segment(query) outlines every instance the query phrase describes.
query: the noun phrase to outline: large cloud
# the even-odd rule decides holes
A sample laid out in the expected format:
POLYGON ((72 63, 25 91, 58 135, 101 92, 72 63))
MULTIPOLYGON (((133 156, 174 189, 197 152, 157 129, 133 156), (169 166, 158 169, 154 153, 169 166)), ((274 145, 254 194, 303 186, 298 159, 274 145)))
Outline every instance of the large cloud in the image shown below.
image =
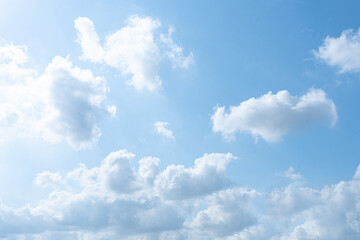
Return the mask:
POLYGON ((94 76, 90 70, 84 70, 72 65, 68 58, 63 58, 56 55, 46 68, 44 73, 40 74, 36 71, 32 69, 28 69, 21 66, 27 61, 26 47, 22 46, 7 45, 0 47, 0 97, 1 101, 0 106, 0 131, 2 134, 2 141, 6 141, 13 137, 26 137, 41 136, 42 138, 51 142, 66 142, 75 148, 85 148, 90 146, 97 141, 101 133, 96 124, 102 117, 111 113, 115 113, 115 107, 106 105, 106 95, 108 91, 104 78, 94 76))
POLYGON ((322 46, 319 47, 317 51, 314 51, 314 55, 328 64, 332 66, 336 66, 340 69, 340 73, 351 72, 360 72, 360 28, 356 33, 351 29, 342 32, 341 36, 337 38, 327 36, 322 46))
POLYGON ((183 68, 187 68, 192 62, 192 53, 188 56, 183 56, 183 49, 174 43, 171 36, 172 30, 165 36, 156 34, 161 24, 158 20, 148 17, 130 16, 127 21, 127 25, 114 33, 107 36, 104 42, 104 46, 100 45, 98 36, 93 23, 89 18, 81 17, 75 20, 75 27, 78 32, 78 43, 81 45, 83 52, 82 58, 99 63, 104 63, 120 70, 122 74, 126 75, 131 74, 131 79, 127 82, 138 90, 146 89, 151 91, 161 88, 162 82, 158 74, 159 66, 160 62, 165 55, 172 61, 174 65, 183 68))
POLYGON ((255 137, 261 136, 265 141, 272 142, 280 141, 284 135, 291 131, 313 123, 327 123, 334 125, 337 120, 337 116, 336 107, 332 100, 328 98, 323 90, 319 89, 310 89, 305 95, 299 96, 291 96, 289 92, 285 90, 274 94, 270 92, 258 98, 252 98, 241 103, 237 106, 230 106, 229 113, 225 112, 225 107, 217 107, 211 118, 214 132, 220 132, 225 139, 233 139, 236 132, 246 132, 250 133, 255 137))
MULTIPOLYGON (((99 238, 109 235, 108 239, 115 239, 141 235, 159 237, 169 231, 182 230, 185 219, 185 214, 190 204, 179 201, 171 201, 167 193, 168 189, 164 189, 164 176, 168 170, 161 172, 158 165, 159 159, 151 157, 140 158, 138 169, 132 168, 129 163, 134 159, 135 155, 125 150, 121 150, 111 153, 101 162, 100 166, 88 169, 84 164, 70 172, 63 174, 46 171, 37 175, 34 182, 41 186, 54 188, 47 199, 43 199, 37 206, 33 207, 27 205, 23 208, 15 209, 0 204, 0 237, 13 237, 20 233, 29 236, 47 236, 51 233, 57 235, 57 231, 73 236, 76 240, 91 233, 87 239, 97 239, 95 231, 103 235, 99 238)), ((177 187, 174 191, 178 191, 176 196, 183 199, 190 197, 184 190, 190 187, 192 197, 209 194, 214 191, 224 188, 225 179, 224 172, 228 161, 233 157, 229 154, 210 154, 195 160, 195 167, 190 169, 182 168, 191 179, 185 182, 173 179, 171 184, 177 187)), ((179 172, 179 176, 184 172, 179 172)), ((244 189, 242 194, 246 194, 244 189)))
MULTIPOLYGON (((159 159, 152 157, 140 158, 138 167, 132 167, 131 161, 135 160, 135 155, 125 150, 119 150, 108 155, 98 167, 88 168, 84 164, 65 174, 44 172, 37 175, 35 182, 41 186, 53 187, 53 191, 44 199, 34 206, 28 204, 20 208, 12 208, 0 202, 0 239, 85 239, 89 240, 102 239, 224 239, 259 240, 263 239, 280 240, 284 239, 299 240, 317 239, 321 240, 360 239, 360 165, 352 179, 318 189, 306 187, 300 177, 289 178, 292 182, 288 185, 274 189, 268 193, 262 193, 237 186, 228 188, 227 184, 218 184, 218 181, 228 183, 224 172, 228 161, 233 157, 229 154, 207 154, 195 161, 194 167, 170 166, 161 171, 159 167, 159 159), (185 194, 186 188, 191 194, 185 194), (50 180, 50 184, 46 184, 46 180, 50 180)), ((290 171, 293 175, 295 170, 291 167, 284 175, 288 177, 290 171)))

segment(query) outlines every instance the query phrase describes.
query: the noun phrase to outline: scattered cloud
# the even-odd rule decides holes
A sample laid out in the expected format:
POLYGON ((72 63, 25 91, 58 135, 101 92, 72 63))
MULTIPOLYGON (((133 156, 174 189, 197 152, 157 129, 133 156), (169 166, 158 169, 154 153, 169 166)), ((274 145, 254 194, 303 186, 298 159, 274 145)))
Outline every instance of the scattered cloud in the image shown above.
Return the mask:
POLYGON ((1 141, 5 142, 12 138, 39 136, 48 141, 56 143, 66 142, 76 149, 87 148, 97 141, 101 134, 100 129, 95 125, 102 117, 108 115, 110 110, 111 114, 115 115, 116 107, 105 104, 108 90, 104 79, 93 75, 91 71, 73 66, 69 59, 56 56, 46 68, 44 73, 40 74, 35 69, 28 69, 21 66, 27 61, 26 46, 16 46, 10 45, 0 47, 0 123, 1 141))
POLYGON ((335 66, 339 68, 339 73, 354 72, 360 72, 360 29, 355 33, 351 28, 342 32, 341 37, 335 38, 328 36, 325 39, 323 45, 319 47, 317 51, 313 51, 315 56, 331 66, 335 66))
POLYGON ((159 121, 154 123, 155 129, 158 134, 170 139, 173 139, 174 141, 175 137, 173 136, 173 132, 169 129, 166 127, 170 124, 167 122, 161 122, 159 121))
POLYGON ((302 176, 298 173, 295 173, 295 169, 292 167, 291 167, 284 173, 285 177, 286 177, 292 180, 297 180, 301 179, 302 176))
POLYGON ((131 76, 128 84, 139 90, 147 89, 145 90, 153 91, 161 88, 162 82, 158 74, 161 60, 163 55, 167 55, 174 64, 182 68, 187 68, 193 61, 192 53, 187 57, 183 57, 183 49, 174 43, 171 37, 172 29, 167 36, 157 34, 158 30, 161 25, 160 21, 150 17, 140 17, 135 15, 127 18, 127 25, 114 33, 107 36, 104 42, 104 46, 100 45, 98 36, 93 23, 89 18, 81 17, 75 20, 75 27, 78 32, 78 38, 77 42, 81 45, 83 52, 82 58, 97 63, 104 63, 119 70, 122 74, 131 76), (165 43, 165 50, 164 48, 161 43, 165 43))
POLYGON ((214 132, 220 132, 225 139, 235 139, 235 132, 246 132, 250 133, 256 138, 260 135, 265 141, 272 142, 276 142, 281 140, 283 136, 291 131, 313 123, 329 123, 333 126, 337 120, 337 116, 336 107, 332 100, 328 98, 323 90, 319 89, 310 89, 305 95, 299 96, 291 96, 289 92, 284 90, 274 94, 270 92, 258 98, 252 98, 241 103, 237 106, 230 106, 229 112, 225 112, 225 107, 216 107, 215 112, 211 117, 214 132))

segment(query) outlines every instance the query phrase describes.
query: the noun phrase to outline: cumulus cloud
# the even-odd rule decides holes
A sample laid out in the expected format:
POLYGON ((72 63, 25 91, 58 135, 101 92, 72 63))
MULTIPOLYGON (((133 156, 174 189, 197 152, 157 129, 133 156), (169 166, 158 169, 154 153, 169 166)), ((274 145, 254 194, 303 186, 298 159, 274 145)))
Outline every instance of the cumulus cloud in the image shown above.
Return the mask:
MULTIPOLYGON (((152 238, 159 239, 171 235, 178 235, 177 230, 181 232, 185 221, 185 213, 189 211, 189 204, 169 198, 164 189, 164 176, 168 170, 160 171, 158 158, 150 157, 145 157, 139 160, 137 169, 130 166, 130 162, 135 159, 135 155, 125 150, 121 150, 110 153, 98 167, 88 168, 83 164, 68 173, 63 174, 46 171, 38 174, 33 183, 43 187, 53 187, 54 191, 49 194, 48 198, 42 200, 34 207, 27 205, 22 208, 16 209, 0 204, 0 236, 8 237, 21 236, 32 236, 40 237, 52 235, 80 239, 88 235, 87 239, 99 239, 138 238, 141 234, 145 238, 152 238)), ((233 157, 229 154, 210 154, 196 160, 194 168, 183 169, 191 179, 186 182, 171 178, 172 184, 178 192, 176 196, 182 199, 198 196, 205 196, 225 187, 224 172, 228 161, 233 157), (185 193, 185 188, 190 188, 190 180, 194 186, 191 191, 192 197, 185 193), (197 194, 195 190, 201 191, 197 194), (217 183, 219 179, 222 183, 217 183)), ((228 193, 224 192, 212 197, 204 202, 204 204, 210 203, 227 205, 221 201, 226 201, 224 194, 233 195, 230 189, 228 193)), ((245 190, 235 190, 234 194, 246 195, 245 190)), ((179 176, 184 173, 180 172, 179 176)))
POLYGON ((295 181, 285 186, 276 188, 268 193, 263 193, 238 186, 229 186, 224 172, 228 161, 232 158, 231 154, 207 154, 196 160, 192 168, 170 165, 163 170, 159 168, 159 159, 152 157, 141 158, 136 166, 130 163, 135 159, 135 155, 125 150, 111 152, 97 167, 89 168, 84 164, 65 174, 44 172, 37 175, 33 182, 43 187, 48 184, 55 189, 46 197, 33 206, 29 204, 19 208, 13 208, 0 202, 0 239, 86 239, 90 240, 113 239, 235 239, 247 240, 262 239, 280 240, 284 239, 299 240, 317 239, 321 240, 360 239, 360 165, 352 179, 318 189, 306 187, 300 182, 295 181), (186 193, 187 189, 191 194, 186 193))
POLYGON ((37 175, 34 180, 34 183, 37 185, 45 188, 50 187, 55 187, 58 185, 62 184, 63 180, 61 175, 59 174, 61 173, 55 173, 48 171, 44 171, 44 172, 37 174, 37 175))
POLYGON ((175 138, 172 131, 166 127, 170 124, 167 122, 161 122, 159 121, 154 123, 155 129, 158 134, 170 139, 175 139, 175 138))
POLYGON ((160 43, 159 36, 157 32, 161 25, 160 21, 150 17, 140 17, 135 15, 127 18, 127 25, 114 33, 109 35, 105 38, 104 45, 100 45, 98 36, 95 30, 93 22, 89 19, 84 17, 80 17, 75 20, 75 27, 78 32, 78 38, 77 42, 81 45, 83 52, 82 58, 99 63, 104 63, 119 70, 122 74, 131 76, 128 84, 139 90, 145 89, 151 91, 161 88, 162 82, 158 74, 161 59, 165 51, 167 55, 173 63, 183 68, 187 68, 192 61, 192 52, 188 57, 184 57, 182 48, 175 44, 171 38, 171 34, 166 37, 162 34, 162 39, 167 49, 171 50, 164 50, 160 43))
POLYGON ((229 112, 225 112, 225 107, 216 107, 215 112, 211 117, 214 132, 220 132, 225 139, 234 139, 235 132, 246 132, 251 134, 256 138, 260 136, 266 141, 271 142, 280 141, 284 135, 292 131, 313 123, 328 123, 333 126, 337 120, 337 116, 336 107, 332 100, 328 98, 323 90, 319 89, 310 89, 307 93, 301 96, 291 96, 289 92, 285 90, 274 93, 270 92, 258 98, 252 98, 241 103, 237 106, 230 106, 229 112))
POLYGON ((40 74, 35 70, 25 68, 21 65, 27 61, 26 47, 10 45, 1 47, 0 52, 0 131, 2 135, 2 141, 6 141, 12 137, 28 137, 39 136, 48 141, 57 143, 66 142, 77 149, 90 147, 102 135, 96 124, 102 117, 108 115, 109 111, 115 115, 116 106, 109 106, 105 104, 108 90, 104 79, 93 75, 91 71, 78 68, 71 63, 68 58, 56 56, 46 68, 44 73, 40 74))
POLYGON ((248 191, 247 189, 239 188, 225 190, 208 197, 209 205, 206 209, 199 211, 190 224, 190 226, 198 231, 208 232, 211 239, 211 236, 223 237, 231 235, 236 232, 239 232, 244 229, 255 224, 257 219, 250 214, 247 210, 248 206, 247 204, 248 200, 254 198, 258 194, 254 191, 248 191))
POLYGON ((156 185, 160 193, 167 198, 172 199, 182 199, 205 195, 230 185, 230 181, 226 176, 226 165, 234 158, 231 153, 225 154, 214 153, 212 154, 206 154, 202 157, 195 160, 194 168, 186 168, 182 165, 170 165, 162 172, 156 180, 156 185))
POLYGON ((328 36, 324 39, 323 45, 320 46, 317 51, 313 51, 315 56, 331 66, 335 66, 339 68, 340 73, 353 72, 360 72, 360 28, 356 33, 351 29, 347 30, 343 31, 339 38, 335 38, 328 36))

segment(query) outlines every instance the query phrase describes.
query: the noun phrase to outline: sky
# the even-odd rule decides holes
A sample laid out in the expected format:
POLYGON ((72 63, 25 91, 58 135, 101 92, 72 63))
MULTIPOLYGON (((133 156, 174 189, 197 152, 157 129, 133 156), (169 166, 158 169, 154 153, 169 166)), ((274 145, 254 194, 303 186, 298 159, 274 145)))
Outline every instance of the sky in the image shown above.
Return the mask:
POLYGON ((312 240, 360 239, 360 169, 359 165, 360 107, 360 18, 358 1, 247 0, 213 1, 138 1, 0 0, 0 239, 19 240, 73 239, 84 240, 141 239, 312 240))

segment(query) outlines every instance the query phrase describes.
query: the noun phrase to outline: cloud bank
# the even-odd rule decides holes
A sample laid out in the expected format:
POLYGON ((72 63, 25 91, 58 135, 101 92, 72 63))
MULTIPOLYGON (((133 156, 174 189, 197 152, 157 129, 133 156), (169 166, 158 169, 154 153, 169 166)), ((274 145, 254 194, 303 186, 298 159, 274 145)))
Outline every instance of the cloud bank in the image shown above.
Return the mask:
POLYGON ((171 36, 173 30, 169 30, 169 35, 157 34, 158 30, 161 25, 160 21, 149 17, 140 17, 135 15, 127 18, 127 25, 114 33, 106 36, 103 47, 100 45, 98 36, 93 23, 89 18, 81 17, 75 20, 75 27, 78 33, 78 42, 83 50, 83 54, 81 58, 96 63, 102 63, 118 69, 124 75, 131 75, 128 84, 139 90, 147 89, 145 90, 153 91, 161 88, 162 82, 158 73, 161 60, 166 57, 172 62, 174 67, 188 68, 193 61, 193 54, 191 53, 187 56, 183 56, 183 49, 174 42, 171 36))
POLYGON ((291 167, 283 175, 291 179, 290 184, 275 189, 268 193, 248 189, 231 182, 226 175, 226 169, 230 161, 234 158, 231 154, 215 153, 205 154, 194 161, 194 166, 188 168, 181 165, 170 165, 161 170, 159 166, 160 159, 152 157, 144 157, 139 160, 136 168, 130 163, 135 160, 135 155, 125 150, 121 150, 110 153, 98 166, 89 169, 84 163, 69 172, 61 173, 45 171, 35 177, 34 184, 52 189, 50 194, 33 206, 28 204, 20 208, 13 208, 0 202, 0 239, 139 239, 239 239, 244 240, 269 239, 274 240, 283 239, 300 240, 317 239, 321 240, 354 239, 360 238, 360 165, 352 179, 319 189, 315 189, 304 186, 298 174, 294 175, 295 170, 291 167))
POLYGON ((276 142, 281 140, 283 136, 292 131, 307 125, 317 123, 328 123, 333 126, 337 120, 337 116, 336 107, 332 100, 328 98, 323 90, 319 89, 310 89, 307 93, 301 96, 291 96, 289 92, 284 90, 274 94, 270 92, 258 98, 252 98, 241 103, 237 106, 230 106, 229 112, 225 112, 225 107, 216 107, 214 113, 211 117, 214 132, 220 132, 225 139, 235 139, 235 132, 246 132, 251 134, 256 138, 260 135, 265 141, 272 142, 276 142))

